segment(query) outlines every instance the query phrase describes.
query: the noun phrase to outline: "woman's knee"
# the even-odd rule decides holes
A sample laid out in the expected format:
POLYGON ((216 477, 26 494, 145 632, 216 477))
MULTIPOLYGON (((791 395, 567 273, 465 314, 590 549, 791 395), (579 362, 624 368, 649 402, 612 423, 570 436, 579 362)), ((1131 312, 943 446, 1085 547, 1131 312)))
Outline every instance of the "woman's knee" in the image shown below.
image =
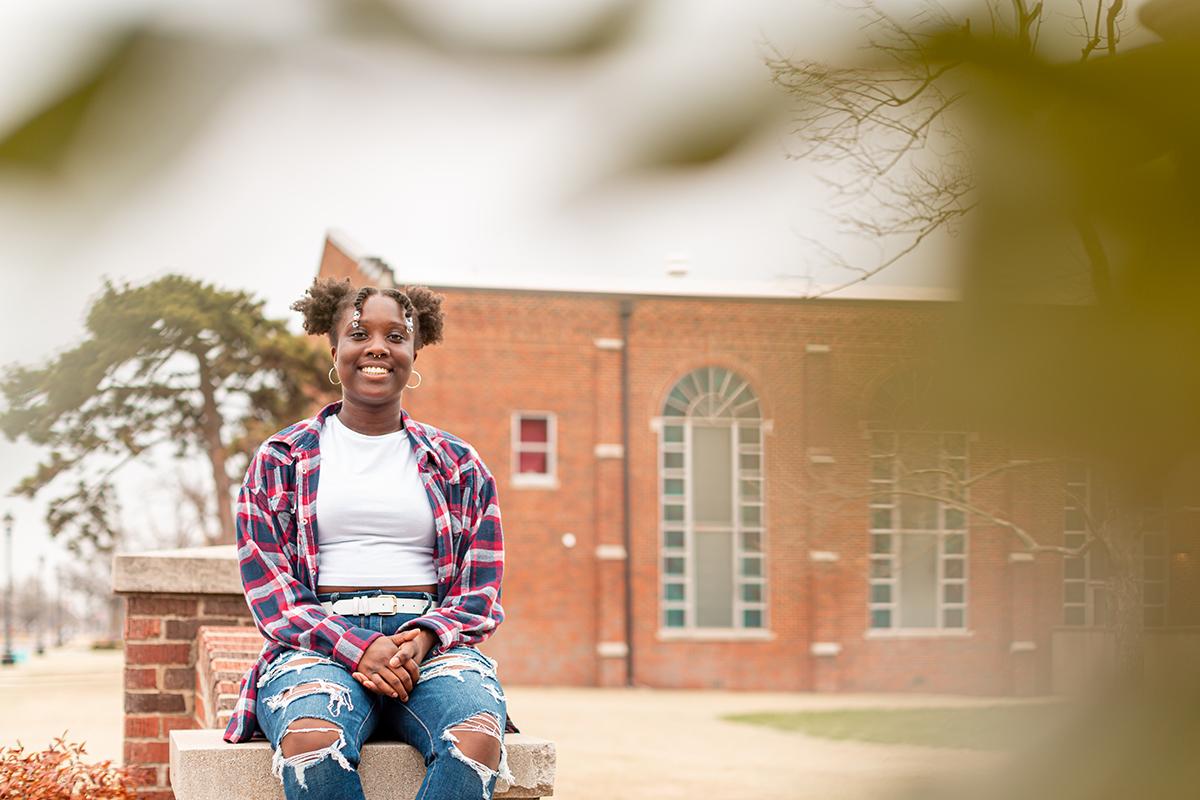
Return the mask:
POLYGON ((289 724, 285 730, 279 744, 280 751, 284 758, 289 758, 306 753, 311 753, 335 746, 338 742, 343 740, 343 729, 338 725, 329 721, 316 718, 298 718, 289 724))
POLYGON ((343 729, 339 724, 315 717, 300 717, 290 722, 283 732, 272 760, 272 772, 283 784, 288 797, 288 774, 302 790, 308 787, 306 773, 310 768, 324 770, 323 782, 328 782, 331 778, 329 770, 333 764, 333 782, 344 781, 357 782, 356 770, 357 756, 351 753, 343 729), (340 779, 335 776, 350 774, 340 779))
POLYGON ((480 765, 493 773, 499 769, 502 758, 502 745, 503 729, 501 721, 496 715, 489 712, 481 712, 449 726, 443 731, 442 740, 448 743, 450 754, 477 769, 480 765))

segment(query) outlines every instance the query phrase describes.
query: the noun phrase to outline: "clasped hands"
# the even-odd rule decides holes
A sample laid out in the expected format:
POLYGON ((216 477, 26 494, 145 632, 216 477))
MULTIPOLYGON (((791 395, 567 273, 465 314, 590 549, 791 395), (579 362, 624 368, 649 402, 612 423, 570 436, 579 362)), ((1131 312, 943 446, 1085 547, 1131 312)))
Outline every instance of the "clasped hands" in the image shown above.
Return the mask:
POLYGON ((367 649, 352 673, 353 678, 366 688, 379 694, 406 701, 419 680, 419 666, 429 651, 437 642, 435 635, 426 629, 415 628, 375 639, 367 649))

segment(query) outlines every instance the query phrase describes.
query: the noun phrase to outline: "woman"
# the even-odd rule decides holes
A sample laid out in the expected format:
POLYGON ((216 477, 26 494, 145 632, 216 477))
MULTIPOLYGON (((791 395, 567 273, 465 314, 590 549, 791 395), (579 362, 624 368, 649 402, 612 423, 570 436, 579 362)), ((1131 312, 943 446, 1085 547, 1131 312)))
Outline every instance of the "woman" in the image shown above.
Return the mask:
POLYGON ((474 450, 455 436, 412 420, 402 407, 402 391, 421 385, 413 366, 420 348, 442 339, 441 297, 424 288, 354 290, 349 283, 319 279, 293 307, 302 313, 308 334, 329 334, 333 361, 329 380, 341 384, 343 400, 267 439, 252 459, 238 498, 237 531, 241 573, 248 604, 268 645, 245 679, 225 740, 243 743, 261 729, 276 750, 273 766, 288 798, 363 798, 357 767, 363 742, 378 728, 418 748, 428 769, 417 797, 424 800, 491 797, 498 777, 509 780, 503 742, 507 708, 492 661, 475 649, 504 619, 499 597, 503 565, 502 533, 494 480, 474 450))

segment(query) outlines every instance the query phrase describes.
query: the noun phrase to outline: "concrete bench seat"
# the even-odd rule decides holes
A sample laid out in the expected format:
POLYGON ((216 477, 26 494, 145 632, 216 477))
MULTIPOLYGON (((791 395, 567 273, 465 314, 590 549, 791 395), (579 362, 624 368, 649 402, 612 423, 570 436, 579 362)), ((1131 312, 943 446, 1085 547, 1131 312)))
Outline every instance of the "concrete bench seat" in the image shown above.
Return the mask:
MULTIPOLYGON (((272 754, 269 744, 262 740, 234 745, 223 742, 221 729, 175 730, 170 733, 170 781, 177 800, 278 800, 283 796, 280 782, 270 773, 272 754)), ((400 800, 415 797, 425 770, 420 754, 410 746, 396 742, 372 742, 365 745, 359 770, 367 800, 400 800)), ((548 797, 553 794, 556 760, 553 742, 521 734, 510 734, 505 737, 509 766, 516 781, 511 785, 498 784, 495 798, 520 799, 548 797)))

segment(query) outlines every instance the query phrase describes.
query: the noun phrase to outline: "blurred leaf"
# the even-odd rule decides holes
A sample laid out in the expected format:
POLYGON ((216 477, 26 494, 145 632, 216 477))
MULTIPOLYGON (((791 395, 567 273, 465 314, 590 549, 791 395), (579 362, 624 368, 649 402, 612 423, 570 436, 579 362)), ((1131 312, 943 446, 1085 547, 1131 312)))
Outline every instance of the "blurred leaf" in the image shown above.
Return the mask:
POLYGON ((556 32, 533 34, 514 26, 482 31, 480 25, 466 26, 455 24, 452 15, 448 20, 445 10, 403 0, 355 0, 337 4, 336 23, 341 30, 360 36, 406 38, 416 43, 448 54, 515 59, 584 59, 610 52, 630 40, 642 14, 650 4, 647 0, 614 0, 594 9, 572 9, 577 22, 563 25, 556 32))
POLYGON ((137 45, 141 34, 132 32, 119 37, 104 56, 71 87, 7 135, 0 139, 0 162, 9 162, 51 172, 57 169, 76 140, 88 114, 93 108, 95 101, 119 76, 128 63, 131 52, 137 45))

